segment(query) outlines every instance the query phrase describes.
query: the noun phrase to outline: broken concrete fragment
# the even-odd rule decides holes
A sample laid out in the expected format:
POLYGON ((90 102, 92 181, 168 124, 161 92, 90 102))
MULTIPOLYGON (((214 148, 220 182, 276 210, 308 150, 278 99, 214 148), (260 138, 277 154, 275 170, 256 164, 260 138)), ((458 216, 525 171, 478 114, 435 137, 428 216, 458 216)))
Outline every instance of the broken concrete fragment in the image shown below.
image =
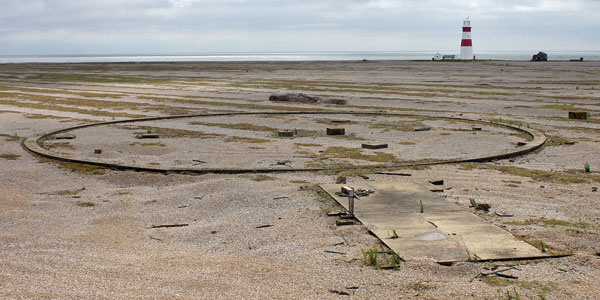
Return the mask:
POLYGON ((355 221, 351 219, 339 219, 341 220, 336 220, 336 226, 340 226, 353 225, 355 224, 355 221))
POLYGON ((294 136, 294 132, 293 131, 289 131, 285 130, 283 131, 279 131, 278 134, 279 137, 292 137, 294 136))
POLYGON ((345 129, 343 128, 327 128, 326 130, 326 134, 329 135, 345 135, 345 129))
POLYGON ((571 119, 582 119, 584 120, 588 118, 588 112, 570 112, 572 111, 568 112, 568 118, 571 119))
POLYGON ((362 148, 369 149, 379 149, 388 148, 388 144, 362 144, 362 148))
POLYGON ((306 103, 317 103, 322 99, 319 97, 312 97, 301 93, 297 94, 287 93, 289 94, 274 94, 269 97, 269 101, 295 102, 306 103))
POLYGON ((336 184, 346 184, 347 180, 348 179, 344 176, 340 176, 336 178, 336 184))
POLYGON ((496 211, 495 214, 500 217, 513 217, 514 215, 512 213, 500 212, 496 211))
POLYGON ((434 181, 428 181, 433 185, 444 185, 444 180, 432 180, 434 181))

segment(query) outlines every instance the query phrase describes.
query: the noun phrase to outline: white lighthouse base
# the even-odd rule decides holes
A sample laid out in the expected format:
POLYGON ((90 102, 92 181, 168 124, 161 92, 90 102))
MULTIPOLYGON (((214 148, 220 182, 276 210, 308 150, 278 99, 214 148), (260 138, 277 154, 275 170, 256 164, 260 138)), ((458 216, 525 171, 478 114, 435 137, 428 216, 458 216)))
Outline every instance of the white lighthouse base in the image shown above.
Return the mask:
POLYGON ((464 60, 472 60, 473 58, 473 51, 472 47, 462 46, 464 47, 461 47, 459 59, 464 60))

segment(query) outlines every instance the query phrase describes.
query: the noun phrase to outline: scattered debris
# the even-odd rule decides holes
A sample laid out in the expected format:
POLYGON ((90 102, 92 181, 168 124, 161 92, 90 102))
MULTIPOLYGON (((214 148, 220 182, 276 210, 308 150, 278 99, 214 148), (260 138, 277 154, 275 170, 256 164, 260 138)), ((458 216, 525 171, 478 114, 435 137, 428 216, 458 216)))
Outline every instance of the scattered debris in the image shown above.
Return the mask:
POLYGON ((150 227, 151 229, 162 228, 166 228, 181 227, 185 227, 190 225, 186 223, 184 224, 169 224, 157 225, 153 225, 150 227))
POLYGON ((369 179, 369 177, 365 175, 359 174, 357 174, 357 176, 363 179, 369 179))
POLYGON ((478 203, 475 207, 476 210, 483 210, 481 211, 489 212, 489 209, 492 207, 488 204, 484 203, 478 203))
POLYGON ((472 131, 482 131, 482 127, 472 127, 472 131))
POLYGON ((213 234, 216 234, 217 232, 218 231, 214 230, 209 233, 213 234))
POLYGON ((345 289, 354 290, 355 289, 359 289, 359 287, 357 286, 349 286, 345 287, 345 289))
POLYGON ((568 118, 571 119, 579 119, 586 120, 588 117, 588 112, 575 112, 569 111, 568 114, 568 118))
POLYGON ((427 131, 431 130, 431 127, 424 127, 420 128, 415 128, 414 131, 427 131))
POLYGON ((162 241, 162 239, 153 237, 151 236, 148 237, 153 240, 162 241))
POLYGON ((438 228, 438 226, 434 223, 430 221, 426 221, 435 227, 436 228, 438 228))
POLYGON ((347 123, 351 122, 350 120, 340 119, 335 119, 330 121, 333 123, 347 123))
POLYGON ((330 250, 324 250, 324 252, 329 253, 337 254, 341 254, 343 255, 348 253, 336 251, 330 250))
POLYGON ((67 139, 75 139, 76 137, 75 135, 69 134, 65 134, 61 135, 58 135, 54 136, 54 139, 58 140, 67 139))
POLYGON ((393 269, 397 269, 401 266, 399 265, 380 265, 379 268, 381 269, 388 270, 393 269))
POLYGON ((527 143, 523 142, 517 142, 516 146, 517 145, 519 147, 521 147, 527 145, 527 143))
POLYGON ((348 179, 344 176, 340 176, 336 178, 336 184, 346 184, 347 180, 348 179))
POLYGON ((94 153, 97 154, 101 154, 102 153, 102 149, 94 149, 94 153))
POLYGON ((184 208, 186 208, 190 206, 188 205, 183 205, 181 206, 176 207, 179 209, 184 208))
POLYGON ((294 136, 294 132, 292 131, 285 130, 283 131, 279 131, 278 134, 279 137, 292 137, 294 136))
POLYGON ((504 212, 502 212, 496 211, 495 214, 500 217, 513 217, 514 215, 515 214, 504 212))
MULTIPOLYGON (((503 269, 497 270, 492 269, 492 272, 481 272, 471 279, 469 282, 471 282, 478 278, 483 277, 489 277, 494 276, 512 279, 518 279, 518 277, 516 276, 504 274, 501 274, 506 271, 515 269, 520 271, 521 270, 516 267, 518 266, 511 266, 503 269)), ((499 268, 499 266, 495 266, 494 268, 499 268)))
POLYGON ((592 187, 592 192, 597 192, 598 191, 598 187, 592 187))
POLYGON ((343 295, 345 296, 349 296, 350 294, 348 292, 336 290, 330 289, 329 292, 333 294, 343 295))
POLYGON ((159 135, 155 133, 146 133, 144 134, 140 134, 136 135, 136 138, 141 139, 154 139, 159 138, 159 135))
POLYGON ((206 163, 208 162, 206 162, 201 160, 193 159, 192 161, 199 164, 206 163))
POLYGON ((345 128, 327 128, 326 131, 326 135, 345 135, 345 128))
POLYGON ((287 196, 282 196, 280 197, 276 197, 272 199, 274 200, 287 199, 285 198, 289 199, 292 197, 287 196))
POLYGON ((204 195, 202 196, 198 196, 194 197, 194 199, 199 200, 200 200, 206 196, 204 195))
POLYGON ((345 105, 347 104, 347 100, 341 99, 325 99, 321 101, 321 103, 326 104, 344 105, 345 105))
POLYGON ((404 176, 412 176, 412 174, 405 173, 401 173, 385 172, 376 172, 373 174, 387 175, 404 176))
POLYGON ((444 180, 432 180, 434 181, 428 181, 433 185, 444 185, 444 180))
POLYGON ((270 224, 266 224, 264 225, 256 226, 255 228, 259 229, 272 227, 274 225, 270 224))
POLYGON ((327 216, 338 216, 345 215, 348 213, 344 211, 333 211, 328 213, 327 212, 327 216))
POLYGON ((317 103, 321 101, 321 97, 314 97, 306 95, 302 93, 297 94, 289 93, 287 94, 274 94, 269 97, 269 101, 293 102, 308 103, 317 103))
POLYGON ((565 145, 574 145, 575 143, 575 141, 567 141, 566 140, 565 145))
POLYGON ((369 149, 381 149, 388 148, 388 144, 364 144, 363 142, 362 147, 362 148, 369 149))
POLYGON ((355 225, 355 221, 352 219, 338 219, 340 220, 336 220, 336 226, 342 226, 351 225, 355 225))

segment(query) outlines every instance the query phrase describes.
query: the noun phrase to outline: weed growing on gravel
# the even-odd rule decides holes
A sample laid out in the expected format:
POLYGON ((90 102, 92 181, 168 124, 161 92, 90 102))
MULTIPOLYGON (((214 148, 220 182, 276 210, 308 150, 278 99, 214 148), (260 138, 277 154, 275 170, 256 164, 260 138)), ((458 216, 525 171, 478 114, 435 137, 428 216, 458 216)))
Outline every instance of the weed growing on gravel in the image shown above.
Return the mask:
POLYGON ((367 265, 373 266, 376 268, 378 267, 378 263, 377 259, 378 253, 377 249, 373 248, 371 248, 367 250, 361 249, 361 251, 363 255, 363 262, 367 265))
POLYGON ((95 203, 89 202, 84 202, 78 201, 76 204, 77 206, 82 207, 94 207, 95 205, 95 203))
POLYGON ((396 252, 392 250, 391 253, 390 257, 390 261, 391 265, 393 265, 396 270, 400 268, 400 264, 402 263, 402 259, 396 252))
POLYGON ((422 291, 429 290, 435 288, 435 286, 430 284, 418 282, 413 282, 415 283, 409 283, 406 287, 412 290, 418 291, 422 291))
MULTIPOLYGON (((99 175, 104 174, 105 170, 105 168, 98 166, 86 164, 73 163, 67 162, 56 162, 59 164, 59 168, 69 169, 73 172, 76 172, 82 174, 86 174, 99 175)), ((41 159, 42 162, 47 161, 51 161, 46 159, 41 159)))
POLYGON ((506 293, 502 293, 500 289, 497 290, 498 296, 498 300, 504 300, 502 299, 511 300, 520 300, 520 296, 516 289, 517 288, 513 288, 514 294, 514 296, 507 288, 506 293))
POLYGON ((8 141, 20 141, 21 139, 21 137, 16 134, 12 135, 4 134, 0 134, 0 137, 5 137, 5 140, 8 141))
POLYGON ((20 155, 14 154, 0 154, 0 158, 8 160, 16 160, 19 156, 20 158, 20 155))
POLYGON ((420 200, 420 213, 424 213, 424 208, 422 200, 420 200))
POLYGON ((547 251, 545 243, 542 241, 540 241, 540 248, 542 252, 542 253, 546 253, 547 251))
POLYGON ((586 162, 584 165, 584 170, 586 173, 590 173, 591 172, 590 165, 590 164, 586 162))
POLYGON ((345 147, 335 146, 333 147, 328 147, 324 152, 324 154, 334 155, 337 158, 345 158, 358 160, 362 160, 376 162, 388 162, 397 161, 394 155, 389 153, 379 152, 375 152, 371 155, 361 153, 363 149, 355 148, 351 148, 345 147))
POLYGON ((262 174, 259 174, 255 176, 246 176, 251 180, 259 182, 262 181, 275 180, 275 178, 273 177, 262 174))
POLYGON ((399 238, 395 229, 393 229, 392 232, 392 234, 387 238, 391 239, 395 239, 399 238))
POLYGON ((56 192, 57 195, 76 195, 80 192, 86 189, 84 188, 80 188, 82 189, 70 190, 61 190, 56 192))
POLYGON ((128 145, 133 146, 137 145, 144 146, 158 146, 162 147, 166 146, 165 144, 160 142, 143 143, 137 142, 133 142, 135 143, 131 143, 128 145))

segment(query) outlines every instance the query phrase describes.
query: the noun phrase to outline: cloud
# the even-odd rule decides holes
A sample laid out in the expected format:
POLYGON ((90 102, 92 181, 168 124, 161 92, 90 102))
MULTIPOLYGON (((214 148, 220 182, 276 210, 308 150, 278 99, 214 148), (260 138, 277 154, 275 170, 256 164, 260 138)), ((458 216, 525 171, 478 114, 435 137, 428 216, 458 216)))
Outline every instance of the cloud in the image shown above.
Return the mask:
POLYGON ((244 51, 335 50, 450 50, 455 48, 460 35, 460 26, 464 17, 470 16, 473 24, 473 36, 476 50, 563 49, 567 45, 574 50, 600 50, 600 42, 591 38, 600 26, 600 0, 551 1, 535 0, 462 0, 452 1, 430 0, 306 0, 302 1, 282 0, 22 0, 4 0, 0 18, 0 54, 23 54, 62 53, 66 51, 82 51, 88 53, 109 52, 162 52, 244 51))

